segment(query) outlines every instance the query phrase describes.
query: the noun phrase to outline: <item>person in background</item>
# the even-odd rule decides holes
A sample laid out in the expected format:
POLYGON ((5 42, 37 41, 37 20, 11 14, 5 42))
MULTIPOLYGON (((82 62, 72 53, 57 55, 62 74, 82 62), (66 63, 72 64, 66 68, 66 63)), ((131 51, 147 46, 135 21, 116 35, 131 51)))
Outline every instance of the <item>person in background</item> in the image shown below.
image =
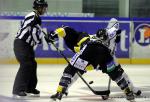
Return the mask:
POLYGON ((19 62, 20 66, 15 78, 12 94, 15 96, 20 96, 18 97, 24 96, 28 96, 26 95, 30 94, 38 96, 40 95, 40 91, 36 89, 37 83, 37 63, 35 59, 35 56, 33 47, 37 44, 41 44, 42 41, 40 35, 41 32, 38 26, 41 26, 41 19, 40 15, 44 15, 44 14, 47 10, 48 5, 46 1, 44 0, 35 0, 33 3, 33 8, 34 10, 25 16, 24 20, 23 20, 20 28, 19 31, 18 31, 14 41, 14 53, 18 62, 19 62))

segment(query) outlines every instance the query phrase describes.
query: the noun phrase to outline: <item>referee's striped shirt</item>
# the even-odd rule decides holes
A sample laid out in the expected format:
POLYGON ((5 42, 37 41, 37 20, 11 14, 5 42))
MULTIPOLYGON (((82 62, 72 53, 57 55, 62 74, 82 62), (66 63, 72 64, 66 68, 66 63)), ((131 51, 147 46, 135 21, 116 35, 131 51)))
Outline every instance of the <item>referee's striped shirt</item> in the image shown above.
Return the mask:
POLYGON ((34 12, 32 12, 25 16, 25 18, 22 22, 21 26, 18 32, 17 33, 16 38, 19 39, 23 40, 24 41, 30 45, 31 46, 33 46, 37 44, 41 43, 40 32, 41 32, 39 28, 36 26, 37 24, 41 25, 41 20, 39 16, 33 11, 34 12))

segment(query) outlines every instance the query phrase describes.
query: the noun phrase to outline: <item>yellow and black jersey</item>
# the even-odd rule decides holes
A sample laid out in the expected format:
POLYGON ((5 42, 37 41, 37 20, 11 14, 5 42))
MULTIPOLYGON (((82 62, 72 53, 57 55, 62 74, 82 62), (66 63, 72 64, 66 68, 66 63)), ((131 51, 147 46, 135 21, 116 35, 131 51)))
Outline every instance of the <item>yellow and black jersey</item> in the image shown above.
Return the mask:
POLYGON ((72 50, 74 52, 79 52, 83 45, 87 43, 90 39, 89 35, 87 33, 83 32, 78 32, 72 28, 67 26, 63 27, 62 27, 55 30, 55 34, 56 33, 59 35, 57 36, 63 37, 66 44, 68 48, 72 50))

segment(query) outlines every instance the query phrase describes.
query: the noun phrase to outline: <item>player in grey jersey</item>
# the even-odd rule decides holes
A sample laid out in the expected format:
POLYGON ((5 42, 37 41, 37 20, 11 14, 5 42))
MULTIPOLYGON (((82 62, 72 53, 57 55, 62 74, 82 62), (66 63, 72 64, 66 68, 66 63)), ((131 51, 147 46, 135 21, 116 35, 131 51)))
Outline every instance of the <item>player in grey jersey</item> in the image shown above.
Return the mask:
POLYGON ((41 20, 40 15, 42 15, 46 12, 48 5, 46 1, 44 0, 35 0, 33 3, 33 9, 35 10, 26 15, 24 19, 18 32, 14 41, 14 51, 16 58, 18 61, 20 65, 19 69, 15 78, 14 84, 13 87, 13 92, 12 92, 14 96, 15 97, 17 98, 23 96, 27 96, 28 94, 33 95, 39 96, 40 92, 40 91, 36 89, 37 81, 37 63, 35 59, 34 48, 33 50, 34 45, 42 43, 41 42, 40 31, 38 27, 40 24, 41 26, 41 20))
MULTIPOLYGON (((119 28, 119 23, 117 19, 113 18, 109 21, 109 23, 106 29, 101 29, 97 31, 96 35, 93 36, 96 36, 101 39, 102 39, 102 40, 104 44, 105 45, 110 49, 111 53, 111 55, 112 55, 115 62, 116 66, 121 67, 121 66, 116 60, 115 51, 117 43, 119 43, 121 38, 121 30, 119 28), (108 35, 105 35, 106 34, 108 35)), ((129 78, 127 74, 124 72, 122 73, 122 77, 124 77, 127 81, 135 96, 136 95, 141 95, 141 90, 140 90, 135 87, 134 86, 132 82, 129 78)))

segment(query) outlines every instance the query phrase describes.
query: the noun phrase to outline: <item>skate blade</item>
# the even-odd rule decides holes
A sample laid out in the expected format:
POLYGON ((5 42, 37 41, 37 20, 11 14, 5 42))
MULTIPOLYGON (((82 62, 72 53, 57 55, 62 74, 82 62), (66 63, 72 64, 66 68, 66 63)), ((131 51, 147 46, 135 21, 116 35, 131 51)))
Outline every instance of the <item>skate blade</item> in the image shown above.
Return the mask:
POLYGON ((129 102, 137 102, 134 100, 129 100, 129 102))
POLYGON ((37 94, 27 93, 27 96, 32 97, 40 97, 40 94, 37 94))
POLYGON ((23 96, 13 95, 12 98, 15 99, 21 99, 22 100, 27 99, 27 96, 23 96))
POLYGON ((53 98, 49 98, 53 101, 51 102, 63 102, 61 100, 53 98))

